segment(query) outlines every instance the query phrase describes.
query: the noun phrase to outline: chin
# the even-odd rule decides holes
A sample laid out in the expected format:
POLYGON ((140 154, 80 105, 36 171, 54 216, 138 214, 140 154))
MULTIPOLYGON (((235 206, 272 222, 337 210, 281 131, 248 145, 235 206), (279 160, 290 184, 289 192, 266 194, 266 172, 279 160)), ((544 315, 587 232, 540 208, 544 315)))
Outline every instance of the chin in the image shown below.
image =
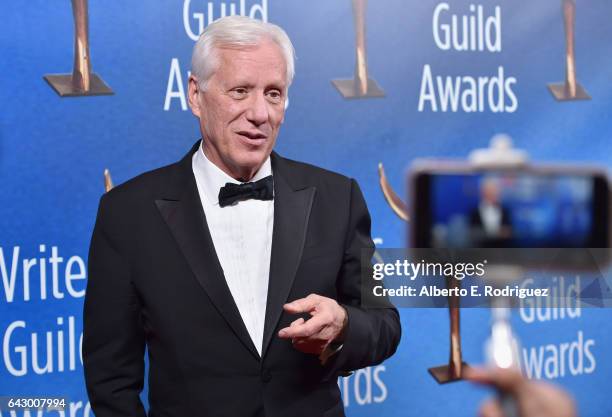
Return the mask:
POLYGON ((258 170, 261 165, 265 162, 270 153, 265 150, 257 150, 259 151, 243 152, 240 154, 238 158, 235 159, 236 165, 239 167, 245 167, 250 169, 254 169, 258 170))

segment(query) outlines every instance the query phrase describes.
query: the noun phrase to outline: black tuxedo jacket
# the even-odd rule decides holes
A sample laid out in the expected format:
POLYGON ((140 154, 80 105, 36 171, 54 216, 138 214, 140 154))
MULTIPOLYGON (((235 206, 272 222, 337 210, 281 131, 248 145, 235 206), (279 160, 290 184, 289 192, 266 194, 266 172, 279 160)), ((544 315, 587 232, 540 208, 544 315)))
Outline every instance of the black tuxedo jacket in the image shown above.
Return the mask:
POLYGON ((89 254, 87 294, 85 300, 83 354, 86 383, 92 409, 97 417, 142 416, 146 414, 138 395, 143 388, 145 368, 144 355, 147 346, 149 362, 149 416, 193 417, 197 416, 232 417, 265 416, 269 417, 344 416, 337 380, 338 374, 381 362, 395 352, 401 333, 398 312, 393 308, 366 309, 360 305, 360 252, 373 253, 369 215, 362 195, 355 181, 334 173, 272 154, 275 198, 272 249, 262 356, 256 351, 226 283, 209 232, 192 170, 192 154, 199 148, 197 143, 180 162, 139 176, 105 194, 101 199, 89 254), (348 310, 348 329, 343 348, 323 366, 316 356, 295 351, 290 341, 278 338, 276 333, 296 318, 284 312, 281 305, 312 293, 334 298, 348 310))
MULTIPOLYGON (((512 236, 505 236, 502 234, 498 236, 491 236, 487 234, 484 224, 484 220, 481 215, 479 207, 477 207, 471 211, 469 218, 471 228, 472 240, 472 244, 478 247, 488 247, 497 248, 510 247, 512 242, 512 236)), ((501 224, 502 228, 511 230, 511 221, 510 212, 507 207, 499 204, 499 209, 501 212, 501 224)))

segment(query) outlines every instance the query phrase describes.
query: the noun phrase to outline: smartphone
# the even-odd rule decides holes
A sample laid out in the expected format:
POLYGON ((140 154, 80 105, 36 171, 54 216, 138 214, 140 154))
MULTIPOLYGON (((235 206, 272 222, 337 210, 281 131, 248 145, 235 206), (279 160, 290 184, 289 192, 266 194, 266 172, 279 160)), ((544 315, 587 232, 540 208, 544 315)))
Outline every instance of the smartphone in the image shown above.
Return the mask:
POLYGON ((597 167, 573 165, 549 165, 523 166, 519 168, 476 168, 467 163, 457 162, 444 162, 436 160, 415 162, 409 174, 409 194, 411 218, 410 231, 410 245, 416 248, 610 248, 610 189, 606 171, 597 167))

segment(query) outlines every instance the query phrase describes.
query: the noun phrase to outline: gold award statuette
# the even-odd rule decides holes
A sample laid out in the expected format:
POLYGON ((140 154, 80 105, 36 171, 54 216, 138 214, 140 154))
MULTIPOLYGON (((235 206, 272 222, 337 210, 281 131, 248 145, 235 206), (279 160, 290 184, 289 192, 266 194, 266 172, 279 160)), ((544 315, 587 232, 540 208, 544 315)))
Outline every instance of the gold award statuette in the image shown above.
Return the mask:
POLYGON ((384 97, 385 93, 378 85, 375 80, 368 77, 366 53, 366 35, 365 12, 367 4, 367 0, 352 0, 353 11, 356 34, 356 59, 355 74, 353 79, 338 79, 332 80, 332 83, 344 98, 350 99, 376 97, 384 97))
POLYGON ((105 192, 109 192, 113 187, 113 184, 109 169, 105 169, 103 174, 104 178, 104 184, 105 192))
POLYGON ((575 50, 575 15, 576 9, 575 0, 562 0, 562 8, 564 19, 565 36, 566 46, 566 79, 564 83, 549 84, 548 87, 554 98, 558 101, 587 100, 592 99, 582 86, 578 83, 576 73, 575 50))
POLYGON ((60 97, 103 95, 111 95, 114 93, 97 74, 92 73, 89 49, 88 28, 88 9, 87 0, 72 0, 72 5, 75 29, 74 58, 74 65, 72 74, 48 74, 43 77, 56 92, 60 97))
MULTIPOLYGON (((457 381, 462 379, 462 371, 469 365, 462 361, 461 341, 460 332, 460 305, 458 296, 448 296, 449 309, 450 329, 450 355, 448 364, 430 368, 428 370, 435 380, 440 384, 457 381)), ((388 182, 382 163, 379 163, 378 170, 381 189, 386 200, 395 214, 404 221, 409 222, 409 211, 407 206, 395 192, 388 182)), ((459 281, 451 277, 446 280, 446 284, 447 288, 459 288, 461 285, 459 281)))
MULTIPOLYGON (((440 384, 457 381, 462 379, 462 371, 468 366, 462 359, 460 332, 460 309, 459 296, 448 296, 449 307, 450 329, 450 355, 448 364, 427 369, 434 379, 440 384)), ((447 288, 460 288, 460 282, 452 276, 446 280, 447 288)))

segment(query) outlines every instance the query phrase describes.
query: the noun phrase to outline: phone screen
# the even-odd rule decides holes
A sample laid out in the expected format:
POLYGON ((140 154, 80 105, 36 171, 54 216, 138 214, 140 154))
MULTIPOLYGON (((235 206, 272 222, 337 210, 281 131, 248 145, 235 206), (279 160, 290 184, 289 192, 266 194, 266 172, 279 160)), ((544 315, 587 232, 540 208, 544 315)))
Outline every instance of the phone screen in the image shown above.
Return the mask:
POLYGON ((565 174, 547 174, 531 172, 486 172, 475 173, 434 173, 420 174, 417 180, 415 227, 416 247, 497 248, 574 248, 607 247, 608 196, 607 183, 603 177, 595 175, 565 174))

